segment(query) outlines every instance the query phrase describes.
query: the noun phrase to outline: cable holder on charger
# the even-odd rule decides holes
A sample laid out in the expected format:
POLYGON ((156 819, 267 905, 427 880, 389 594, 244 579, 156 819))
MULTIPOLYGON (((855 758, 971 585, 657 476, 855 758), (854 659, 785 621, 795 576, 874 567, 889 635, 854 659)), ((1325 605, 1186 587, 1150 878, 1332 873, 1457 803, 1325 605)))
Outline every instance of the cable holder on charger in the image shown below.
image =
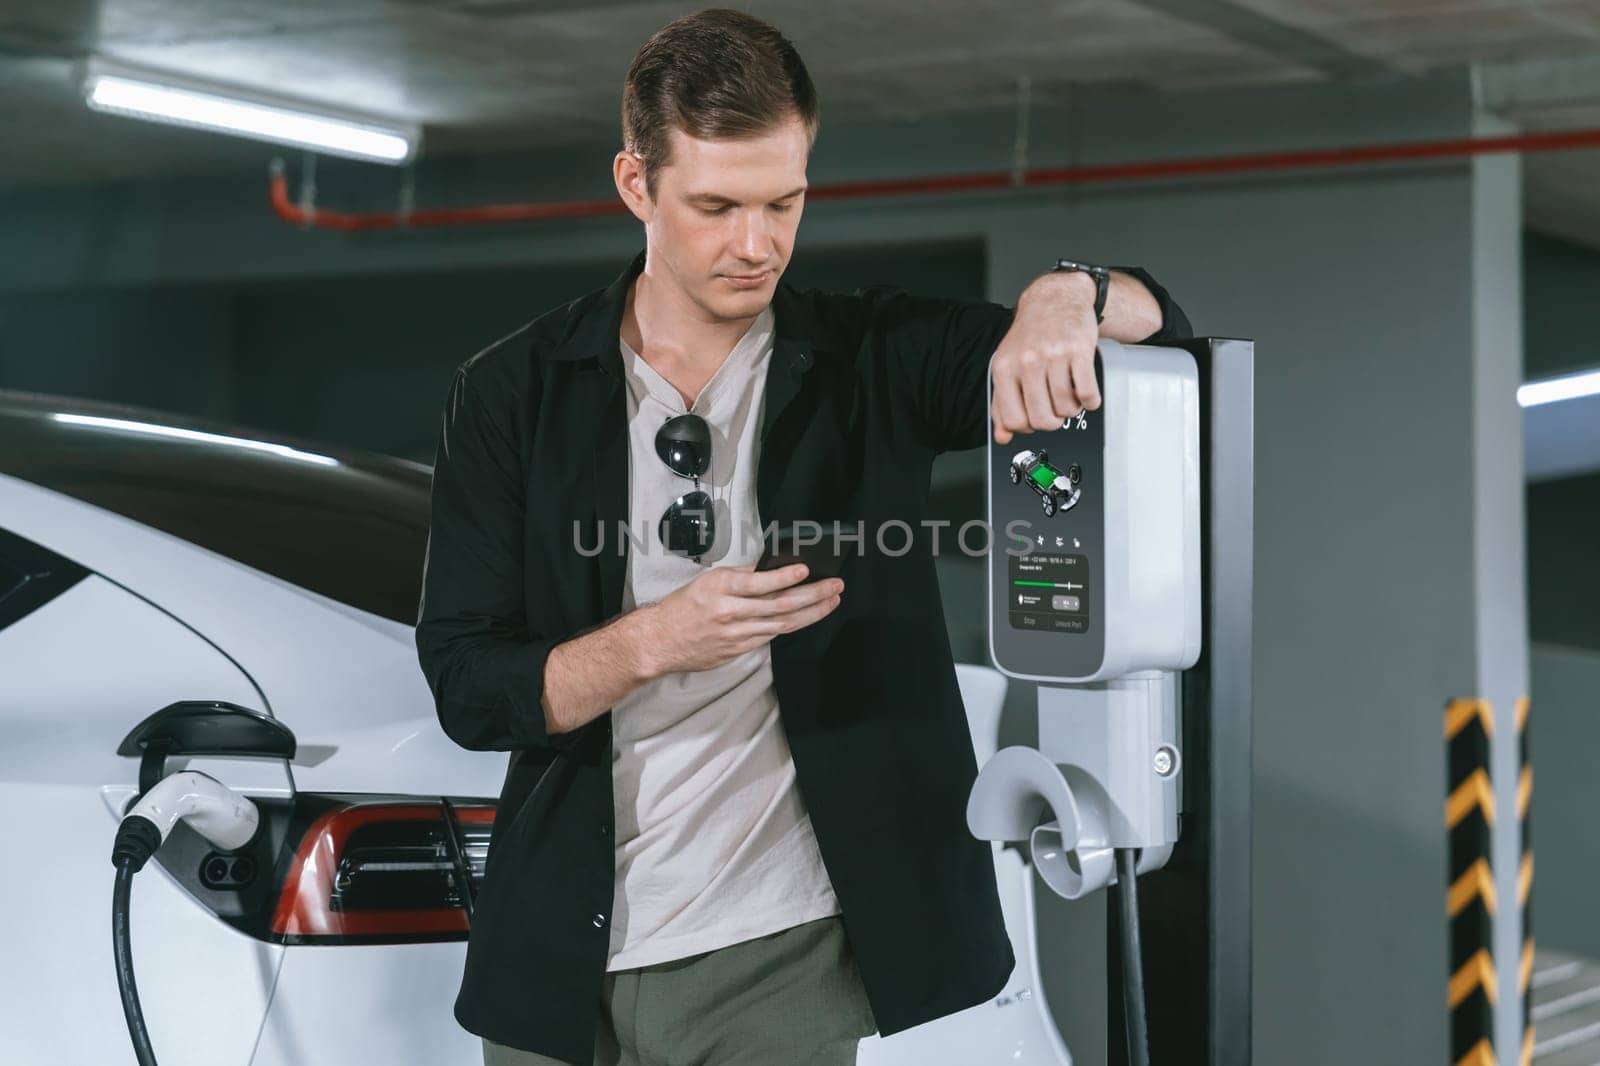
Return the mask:
POLYGON ((1116 882, 1115 850, 1125 848, 1139 850, 1138 874, 1161 868, 1170 857, 1179 832, 1181 769, 1178 674, 1168 671, 1148 671, 1112 680, 1071 686, 1037 685, 1039 738, 1038 747, 1008 747, 996 753, 982 769, 968 799, 968 828, 981 840, 1026 842, 1030 859, 1048 887, 1066 899, 1078 899, 1116 882))

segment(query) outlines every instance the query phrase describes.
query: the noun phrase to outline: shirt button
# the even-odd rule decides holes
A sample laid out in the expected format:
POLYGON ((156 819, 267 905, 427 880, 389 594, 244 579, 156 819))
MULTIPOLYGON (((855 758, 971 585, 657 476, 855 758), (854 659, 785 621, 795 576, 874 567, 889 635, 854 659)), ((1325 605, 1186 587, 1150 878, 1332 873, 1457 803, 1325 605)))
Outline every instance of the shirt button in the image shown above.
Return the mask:
POLYGON ((593 917, 592 921, 595 928, 603 928, 606 920, 605 915, 597 913, 593 917))
POLYGON ((600 827, 600 835, 605 836, 609 835, 610 830, 610 826, 603 824, 600 827))

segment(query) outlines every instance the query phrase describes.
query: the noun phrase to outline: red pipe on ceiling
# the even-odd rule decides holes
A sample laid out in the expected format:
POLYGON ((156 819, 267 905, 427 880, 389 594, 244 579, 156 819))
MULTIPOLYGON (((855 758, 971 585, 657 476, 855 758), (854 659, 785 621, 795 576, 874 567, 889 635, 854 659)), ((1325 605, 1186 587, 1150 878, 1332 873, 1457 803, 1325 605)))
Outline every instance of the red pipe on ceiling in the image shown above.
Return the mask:
MULTIPOLYGON (((1145 161, 1027 170, 1018 175, 1001 171, 954 175, 850 182, 811 186, 806 193, 807 201, 856 199, 1117 182, 1344 167, 1396 162, 1439 160, 1509 152, 1533 152, 1600 147, 1600 128, 1568 131, 1355 146, 1337 148, 1145 161)), ((402 212, 347 213, 300 206, 290 198, 286 176, 279 169, 270 177, 270 204, 281 219, 298 225, 348 232, 482 223, 578 219, 623 214, 627 208, 617 198, 496 204, 402 212)))

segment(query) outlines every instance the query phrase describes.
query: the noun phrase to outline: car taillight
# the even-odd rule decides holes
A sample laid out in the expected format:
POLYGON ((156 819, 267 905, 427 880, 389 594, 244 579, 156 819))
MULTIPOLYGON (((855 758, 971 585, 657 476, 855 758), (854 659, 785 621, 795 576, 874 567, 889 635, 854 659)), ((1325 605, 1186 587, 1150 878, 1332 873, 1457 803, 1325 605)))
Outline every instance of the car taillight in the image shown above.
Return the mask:
POLYGON ((279 888, 268 931, 271 938, 284 943, 406 942, 463 939, 470 925, 470 907, 483 874, 495 811, 492 805, 432 801, 361 800, 353 798, 315 815, 299 840, 279 888))
POLYGON ((490 838, 496 810, 494 806, 470 806, 456 805, 454 808, 460 833, 462 850, 468 863, 472 883, 475 887, 481 883, 485 872, 490 838))

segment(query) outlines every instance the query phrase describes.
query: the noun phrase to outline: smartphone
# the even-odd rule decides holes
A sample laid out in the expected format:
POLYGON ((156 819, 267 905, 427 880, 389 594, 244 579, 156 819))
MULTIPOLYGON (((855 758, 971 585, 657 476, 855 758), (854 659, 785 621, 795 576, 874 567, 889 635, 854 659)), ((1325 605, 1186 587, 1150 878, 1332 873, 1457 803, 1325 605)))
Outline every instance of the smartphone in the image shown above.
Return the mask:
POLYGON ((855 552, 858 543, 854 540, 834 536, 833 531, 825 527, 821 530, 821 537, 813 542, 808 542, 818 536, 816 523, 806 523, 803 528, 790 524, 776 526, 766 540, 763 553, 756 566, 757 571, 777 569, 796 563, 805 563, 809 572, 803 583, 839 576, 847 557, 855 552))

